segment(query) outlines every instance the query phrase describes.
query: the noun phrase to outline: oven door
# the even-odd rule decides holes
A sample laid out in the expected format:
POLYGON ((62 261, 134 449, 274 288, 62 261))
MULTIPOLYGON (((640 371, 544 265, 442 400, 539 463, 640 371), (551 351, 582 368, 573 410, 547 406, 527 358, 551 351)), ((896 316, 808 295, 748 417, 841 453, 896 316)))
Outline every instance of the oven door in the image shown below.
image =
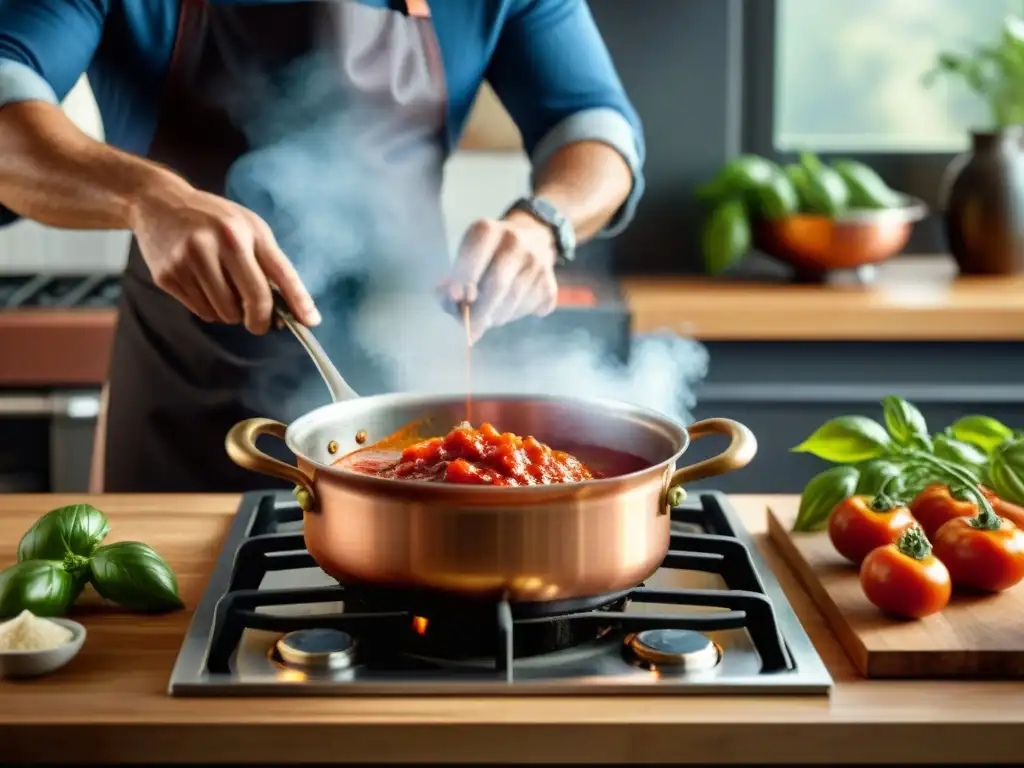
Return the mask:
POLYGON ((76 391, 0 391, 0 434, 4 438, 0 443, 0 493, 50 492, 55 493, 85 493, 88 489, 93 442, 100 406, 100 392, 96 390, 76 391))

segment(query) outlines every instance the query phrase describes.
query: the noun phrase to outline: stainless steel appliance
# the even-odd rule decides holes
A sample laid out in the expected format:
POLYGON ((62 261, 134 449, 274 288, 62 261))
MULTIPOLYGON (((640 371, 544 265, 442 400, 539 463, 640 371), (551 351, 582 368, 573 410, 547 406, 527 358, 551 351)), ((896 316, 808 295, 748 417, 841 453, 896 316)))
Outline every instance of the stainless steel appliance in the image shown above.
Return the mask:
POLYGON ((385 591, 334 582, 318 568, 304 548, 300 506, 286 494, 260 493, 245 495, 174 666, 168 690, 174 696, 357 695, 825 694, 831 690, 832 680, 773 575, 723 494, 703 493, 672 511, 672 546, 659 571, 645 583, 625 592, 578 600, 509 604, 454 599, 434 592, 385 591))

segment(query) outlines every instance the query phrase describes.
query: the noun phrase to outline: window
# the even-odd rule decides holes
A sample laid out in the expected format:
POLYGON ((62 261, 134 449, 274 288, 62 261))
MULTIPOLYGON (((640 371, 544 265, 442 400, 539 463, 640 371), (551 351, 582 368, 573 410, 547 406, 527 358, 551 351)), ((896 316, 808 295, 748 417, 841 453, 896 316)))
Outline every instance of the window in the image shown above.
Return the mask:
POLYGON ((960 82, 945 78, 928 90, 921 83, 922 75, 934 66, 939 51, 965 49, 997 39, 1006 16, 1024 11, 1023 0, 776 0, 775 112, 773 130, 776 147, 783 150, 894 152, 960 152, 967 146, 967 134, 973 128, 988 128, 986 108, 960 82))
MULTIPOLYGON (((920 197, 935 210, 942 177, 951 160, 968 146, 970 130, 988 128, 986 107, 954 78, 943 78, 931 89, 923 87, 922 76, 934 66, 939 51, 968 51, 978 43, 996 42, 1007 14, 1024 16, 1024 0, 746 0, 744 7, 744 147, 748 151, 788 162, 801 150, 815 151, 825 157, 853 157, 871 165, 896 189, 920 197)), ((940 252, 946 248, 936 216, 917 228, 908 252, 940 252)))

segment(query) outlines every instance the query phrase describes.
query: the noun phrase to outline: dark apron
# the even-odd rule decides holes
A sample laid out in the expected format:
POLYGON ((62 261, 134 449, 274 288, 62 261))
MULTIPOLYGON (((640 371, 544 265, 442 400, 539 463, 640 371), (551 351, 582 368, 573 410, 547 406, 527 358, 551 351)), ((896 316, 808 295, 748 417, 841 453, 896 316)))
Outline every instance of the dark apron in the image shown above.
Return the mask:
MULTIPOLYGON (((178 35, 168 77, 161 116, 149 158, 178 172, 197 188, 235 200, 264 217, 310 289, 325 319, 316 333, 340 369, 360 394, 383 392, 388 382, 376 360, 353 341, 352 323, 367 292, 391 285, 402 290, 431 291, 424 269, 415 270, 417 287, 402 259, 429 265, 440 277, 447 252, 440 203, 443 164, 446 91, 438 46, 424 0, 401 0, 384 9, 349 0, 251 5, 182 0, 178 35)), ((110 492, 232 492, 280 486, 279 482, 240 469, 227 458, 223 443, 226 432, 238 421, 258 415, 288 421, 329 400, 301 346, 284 330, 253 337, 243 327, 206 324, 156 286, 134 240, 126 268, 109 383, 103 490, 110 492)))

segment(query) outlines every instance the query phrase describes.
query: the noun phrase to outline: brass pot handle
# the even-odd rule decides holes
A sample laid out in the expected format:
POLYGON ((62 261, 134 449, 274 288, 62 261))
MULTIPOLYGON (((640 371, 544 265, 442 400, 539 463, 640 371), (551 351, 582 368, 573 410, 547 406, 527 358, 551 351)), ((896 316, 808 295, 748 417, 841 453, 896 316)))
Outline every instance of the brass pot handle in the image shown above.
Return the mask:
POLYGON ((666 502, 669 506, 677 506, 685 496, 681 488, 686 484, 710 477, 721 475, 742 468, 752 461, 757 451, 757 441, 751 430, 739 422, 723 418, 713 418, 696 422, 687 428, 691 441, 710 434, 722 434, 730 436, 730 444, 721 454, 701 461, 693 465, 679 468, 674 471, 667 485, 666 502))
POLYGON ((313 484, 313 479, 298 467, 271 457, 259 450, 255 444, 257 438, 262 435, 268 435, 284 440, 287 427, 283 423, 265 418, 253 418, 238 423, 229 431, 225 439, 225 449, 232 461, 242 468, 296 484, 296 495, 303 510, 308 512, 316 510, 316 497, 313 484))

